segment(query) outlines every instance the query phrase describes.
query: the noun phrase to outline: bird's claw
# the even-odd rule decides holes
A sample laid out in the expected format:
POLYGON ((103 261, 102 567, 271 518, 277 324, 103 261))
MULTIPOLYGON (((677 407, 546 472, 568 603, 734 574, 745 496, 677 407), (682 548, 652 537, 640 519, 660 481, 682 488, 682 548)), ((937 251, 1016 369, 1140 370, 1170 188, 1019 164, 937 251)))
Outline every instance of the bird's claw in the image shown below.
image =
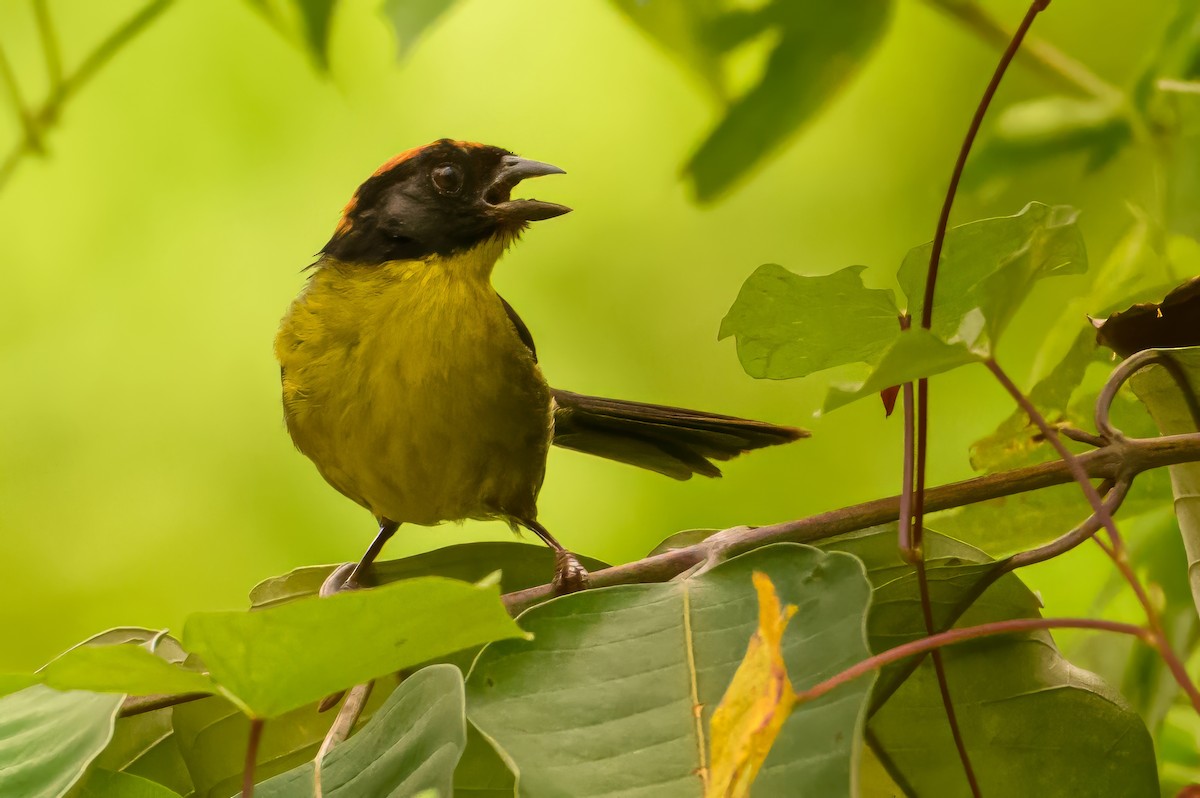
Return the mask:
POLYGON ((320 597, 326 597, 343 592, 360 589, 364 587, 356 580, 351 579, 356 563, 351 562, 340 565, 326 578, 319 589, 320 597))
POLYGON ((564 550, 557 550, 555 556, 555 574, 551 582, 555 595, 563 595, 587 589, 590 585, 590 574, 574 554, 564 550))

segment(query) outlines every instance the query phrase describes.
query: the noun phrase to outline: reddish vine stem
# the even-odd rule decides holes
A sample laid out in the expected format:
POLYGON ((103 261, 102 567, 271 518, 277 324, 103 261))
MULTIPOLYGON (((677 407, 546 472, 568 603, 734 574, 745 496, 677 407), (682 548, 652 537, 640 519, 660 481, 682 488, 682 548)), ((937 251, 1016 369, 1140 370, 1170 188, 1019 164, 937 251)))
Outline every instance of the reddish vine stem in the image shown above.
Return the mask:
POLYGON ((264 721, 260 718, 251 719, 245 762, 243 770, 243 778, 241 794, 242 798, 253 798, 255 782, 254 778, 259 746, 264 725, 264 721))
POLYGON ((812 701, 861 676, 912 656, 936 651, 944 646, 995 635, 1055 628, 1072 628, 1101 630, 1134 636, 1155 648, 1153 633, 1141 626, 1099 619, 1075 618, 1029 618, 1007 620, 949 630, 904 644, 868 658, 796 695, 798 702, 812 701))
POLYGON ((1189 677, 1183 664, 1170 645, 1157 611, 1131 565, 1121 537, 1112 516, 1079 460, 1065 445, 1054 428, 1020 390, 993 358, 986 361, 988 368, 1039 429, 1045 438, 1057 451, 1079 485, 1092 508, 1096 518, 1109 533, 1111 548, 1096 539, 1130 586, 1143 609, 1153 638, 1152 642, 1175 679, 1188 696, 1195 710, 1200 714, 1200 691, 1189 677))
MULTIPOLYGON (((948 676, 940 650, 934 648, 930 653, 936 676, 941 700, 961 764, 972 794, 977 797, 982 795, 980 788, 961 729, 950 692, 948 676)), ((933 618, 925 562, 922 556, 915 564, 921 601, 924 625, 928 636, 934 635, 937 629, 933 618)))
POLYGON ((1021 45, 1036 16, 1049 6, 1050 0, 1033 0, 1025 15, 1004 52, 975 112, 959 152, 940 214, 932 245, 922 306, 921 323, 926 330, 931 327, 935 289, 940 259, 948 227, 949 217, 966 162, 987 111, 1003 77, 1021 45))
MULTIPOLYGON (((937 276, 948 228, 949 218, 966 163, 984 117, 1008 68, 1037 15, 1048 7, 1050 0, 1033 0, 1002 56, 977 106, 959 151, 938 219, 930 254, 921 309, 921 327, 931 329, 937 276)), ((906 434, 905 465, 916 459, 915 483, 906 481, 905 490, 916 492, 912 500, 913 514, 909 539, 900 541, 901 555, 917 567, 920 598, 927 634, 934 635, 931 602, 924 573, 922 544, 929 420, 928 410, 929 396, 928 380, 922 377, 917 384, 915 438, 906 434)), ((956 747, 973 796, 978 798, 981 794, 957 721, 943 664, 935 651, 934 664, 943 705, 956 747)), ((906 386, 905 399, 911 401, 911 384, 906 386)))

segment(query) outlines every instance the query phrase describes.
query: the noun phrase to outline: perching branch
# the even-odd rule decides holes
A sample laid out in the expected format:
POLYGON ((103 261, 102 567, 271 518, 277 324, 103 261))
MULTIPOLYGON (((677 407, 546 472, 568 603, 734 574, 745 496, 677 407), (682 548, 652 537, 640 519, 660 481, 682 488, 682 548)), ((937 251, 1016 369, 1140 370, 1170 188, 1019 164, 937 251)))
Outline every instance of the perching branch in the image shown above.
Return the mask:
MULTIPOLYGON (((894 496, 786 522, 760 527, 739 527, 723 530, 698 543, 591 573, 591 587, 663 582, 704 563, 720 561, 772 543, 785 542, 813 543, 851 532, 898 521, 901 497, 894 496)), ((1150 469, 1200 460, 1200 432, 1143 439, 1128 439, 1076 456, 1089 478, 1118 480, 1124 477, 1130 478, 1150 469)), ((927 513, 961 507, 988 500, 1074 482, 1068 466, 1059 460, 934 487, 925 492, 927 513)), ((514 614, 553 596, 551 585, 547 584, 504 595, 505 603, 514 614)))

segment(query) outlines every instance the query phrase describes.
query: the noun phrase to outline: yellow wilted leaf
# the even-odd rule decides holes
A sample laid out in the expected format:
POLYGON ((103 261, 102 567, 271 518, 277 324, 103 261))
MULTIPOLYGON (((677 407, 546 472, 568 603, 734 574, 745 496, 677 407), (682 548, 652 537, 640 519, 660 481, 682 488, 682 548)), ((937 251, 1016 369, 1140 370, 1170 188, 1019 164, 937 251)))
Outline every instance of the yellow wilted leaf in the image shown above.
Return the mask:
POLYGON ((773 584, 763 572, 753 572, 753 580, 759 603, 759 626, 751 638, 745 656, 711 719, 711 769, 705 794, 706 798, 739 798, 749 795, 749 789, 795 702, 795 693, 787 675, 781 649, 782 636, 788 622, 798 609, 794 604, 782 609, 773 584))

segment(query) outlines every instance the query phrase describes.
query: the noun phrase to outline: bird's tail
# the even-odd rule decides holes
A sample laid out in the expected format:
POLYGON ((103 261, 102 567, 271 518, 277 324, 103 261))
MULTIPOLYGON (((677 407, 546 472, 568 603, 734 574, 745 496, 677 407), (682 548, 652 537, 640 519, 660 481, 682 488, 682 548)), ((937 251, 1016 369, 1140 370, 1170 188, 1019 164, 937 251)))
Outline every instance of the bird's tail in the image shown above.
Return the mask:
POLYGON ((593 397, 554 389, 555 413, 554 444, 647 469, 681 480, 689 479, 694 473, 716 478, 722 474, 712 460, 728 460, 746 451, 790 442, 809 435, 805 430, 762 422, 674 407, 593 397))

